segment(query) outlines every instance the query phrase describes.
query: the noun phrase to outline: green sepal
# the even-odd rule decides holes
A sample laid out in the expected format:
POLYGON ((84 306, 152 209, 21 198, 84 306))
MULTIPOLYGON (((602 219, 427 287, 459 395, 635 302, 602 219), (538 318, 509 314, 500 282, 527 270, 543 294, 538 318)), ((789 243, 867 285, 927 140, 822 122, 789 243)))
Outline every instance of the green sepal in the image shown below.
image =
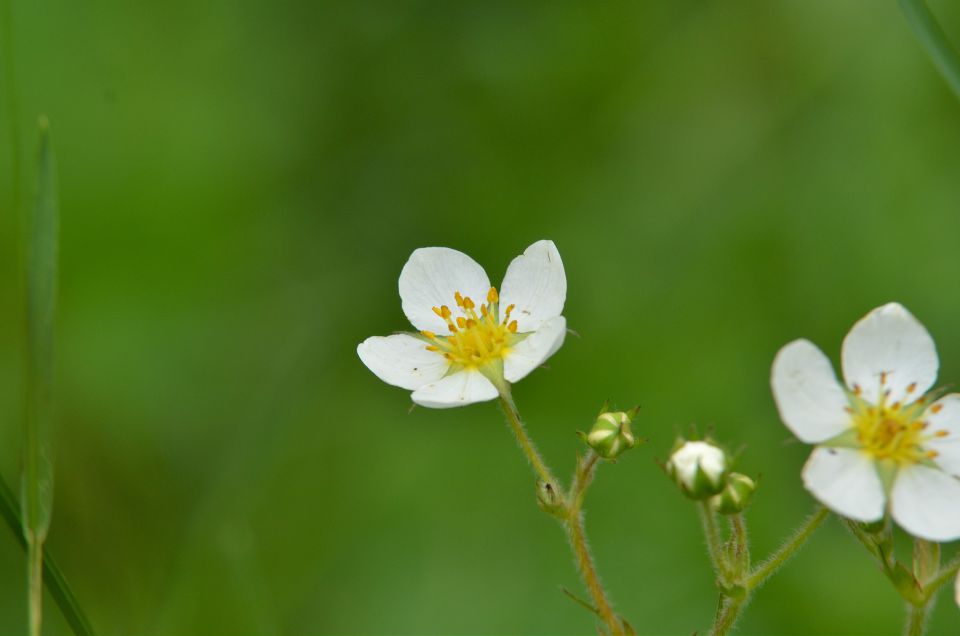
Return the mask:
POLYGON ((536 487, 536 494, 539 507, 547 513, 560 518, 566 517, 566 503, 556 484, 541 480, 537 480, 536 487))
POLYGON ((728 586, 718 581, 718 587, 721 594, 732 599, 741 600, 747 597, 747 588, 738 584, 733 584, 728 586))

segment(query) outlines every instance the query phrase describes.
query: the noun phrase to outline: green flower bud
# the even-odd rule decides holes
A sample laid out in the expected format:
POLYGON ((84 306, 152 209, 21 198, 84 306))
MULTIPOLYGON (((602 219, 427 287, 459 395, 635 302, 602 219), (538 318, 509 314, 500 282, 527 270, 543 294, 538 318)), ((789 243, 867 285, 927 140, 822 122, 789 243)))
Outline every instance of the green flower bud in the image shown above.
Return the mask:
POLYGON ((693 499, 700 500, 706 499, 721 492, 725 486, 728 467, 727 457, 723 450, 709 442, 701 441, 684 441, 672 454, 665 467, 668 474, 677 484, 685 495, 693 499))
POLYGON ((604 412, 599 415, 592 428, 588 434, 581 434, 585 442, 600 456, 606 459, 614 459, 625 451, 638 446, 642 441, 632 433, 631 424, 637 412, 637 408, 627 412, 604 412))
POLYGON ((748 506, 757 487, 755 482, 750 477, 737 473, 730 473, 727 478, 725 487, 720 493, 711 498, 710 502, 712 507, 719 513, 728 515, 742 512, 748 506))

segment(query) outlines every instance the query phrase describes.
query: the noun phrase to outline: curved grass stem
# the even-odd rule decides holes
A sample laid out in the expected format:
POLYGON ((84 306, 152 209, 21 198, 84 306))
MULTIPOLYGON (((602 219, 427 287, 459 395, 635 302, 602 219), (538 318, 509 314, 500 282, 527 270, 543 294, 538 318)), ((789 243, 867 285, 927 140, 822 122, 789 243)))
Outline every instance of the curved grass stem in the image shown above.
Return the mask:
MULTIPOLYGON (((42 563, 43 575, 43 583, 76 636, 93 636, 94 632, 77 599, 56 562, 50 555, 46 553, 42 563)), ((27 551, 28 545, 22 531, 22 524, 19 505, 10 489, 4 481, 0 478, 0 514, 23 549, 27 551)))
POLYGON ((927 5, 926 0, 899 0, 900 6, 910 26, 921 43, 934 64, 946 81, 956 96, 960 99, 960 57, 927 5))

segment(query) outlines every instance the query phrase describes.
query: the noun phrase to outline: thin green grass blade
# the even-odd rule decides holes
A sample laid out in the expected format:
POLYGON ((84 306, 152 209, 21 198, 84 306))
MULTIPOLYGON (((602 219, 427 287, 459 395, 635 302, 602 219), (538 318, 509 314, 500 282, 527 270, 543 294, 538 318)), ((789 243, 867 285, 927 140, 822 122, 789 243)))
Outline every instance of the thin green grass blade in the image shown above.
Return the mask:
MULTIPOLYGON (((94 632, 76 597, 62 572, 51 555, 46 553, 43 564, 43 580, 46 588, 57 605, 76 636, 94 636, 94 632)), ((19 506, 12 491, 4 480, 0 477, 0 514, 23 549, 27 550, 27 543, 22 531, 22 520, 19 506)))
POLYGON ((27 223, 26 304, 26 332, 25 379, 26 397, 21 511, 24 536, 28 546, 30 633, 34 636, 40 635, 42 597, 43 546, 50 523, 53 489, 52 449, 54 410, 53 390, 54 372, 54 327, 56 310, 59 231, 59 209, 57 197, 56 169, 47 120, 41 117, 36 200, 27 223))
POLYGON ((926 50, 928 55, 956 96, 960 99, 960 56, 950 42, 947 36, 930 10, 925 0, 900 0, 899 4, 911 28, 926 50))

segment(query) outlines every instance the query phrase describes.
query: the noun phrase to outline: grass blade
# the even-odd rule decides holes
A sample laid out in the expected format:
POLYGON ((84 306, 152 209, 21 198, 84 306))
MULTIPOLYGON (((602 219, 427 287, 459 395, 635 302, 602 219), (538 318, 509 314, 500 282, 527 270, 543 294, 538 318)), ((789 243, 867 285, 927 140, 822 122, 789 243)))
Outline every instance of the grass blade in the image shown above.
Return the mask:
POLYGON ((960 57, 929 8, 925 0, 900 0, 900 6, 911 28, 926 50, 931 60, 957 97, 960 98, 960 57))
MULTIPOLYGON (((84 613, 66 579, 62 572, 51 555, 46 554, 43 563, 43 580, 46 588, 57 605, 76 636, 94 636, 94 632, 89 621, 84 613)), ((27 550, 27 543, 22 532, 22 520, 19 506, 13 493, 7 484, 0 477, 0 515, 8 526, 23 549, 27 550)))
POLYGON ((26 305, 26 332, 25 379, 26 397, 21 511, 23 530, 28 549, 30 634, 39 636, 41 627, 42 600, 43 545, 49 528, 53 494, 52 437, 54 413, 53 386, 54 364, 54 330, 57 290, 59 223, 59 208, 57 198, 56 170, 47 120, 41 117, 37 188, 35 204, 27 222, 26 305))

